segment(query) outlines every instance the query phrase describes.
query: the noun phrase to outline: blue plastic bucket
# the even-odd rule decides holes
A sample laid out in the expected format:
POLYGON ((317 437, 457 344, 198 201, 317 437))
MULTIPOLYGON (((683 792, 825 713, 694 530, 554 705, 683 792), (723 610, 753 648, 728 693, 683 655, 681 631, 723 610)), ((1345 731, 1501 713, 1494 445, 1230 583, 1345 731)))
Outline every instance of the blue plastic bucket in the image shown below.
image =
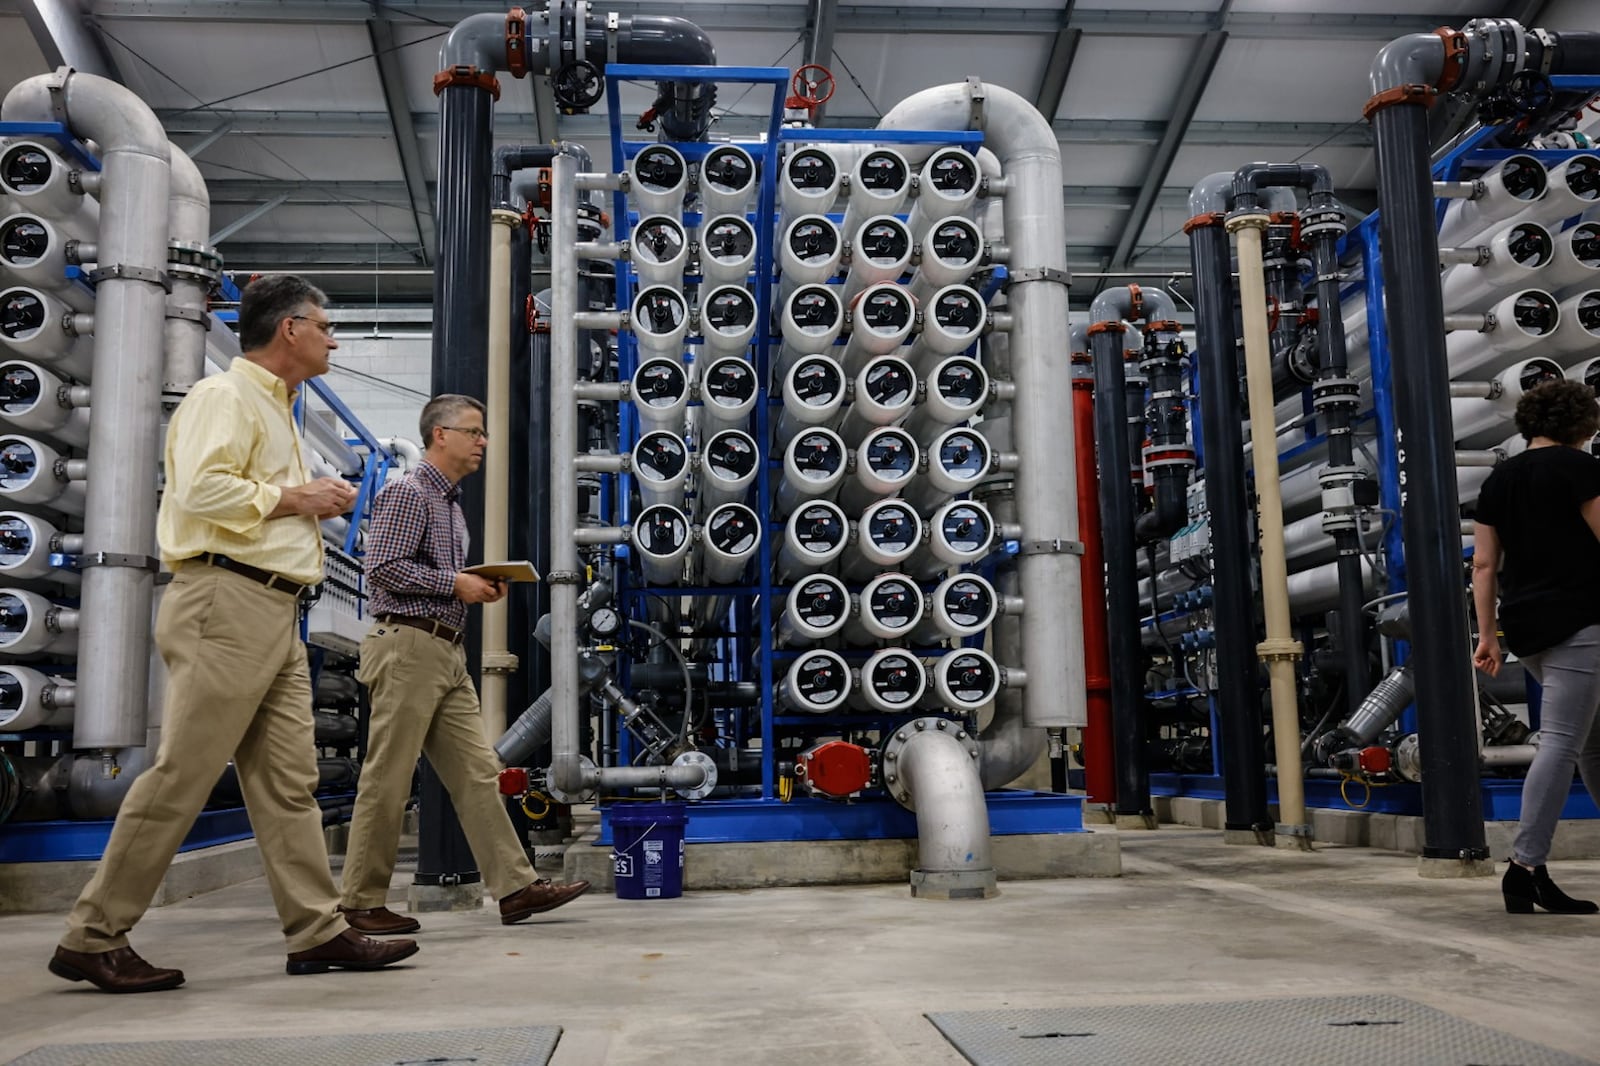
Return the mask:
POLYGON ((611 809, 609 819, 612 833, 615 894, 618 899, 665 899, 681 897, 683 884, 684 846, 687 804, 677 802, 621 804, 611 809))

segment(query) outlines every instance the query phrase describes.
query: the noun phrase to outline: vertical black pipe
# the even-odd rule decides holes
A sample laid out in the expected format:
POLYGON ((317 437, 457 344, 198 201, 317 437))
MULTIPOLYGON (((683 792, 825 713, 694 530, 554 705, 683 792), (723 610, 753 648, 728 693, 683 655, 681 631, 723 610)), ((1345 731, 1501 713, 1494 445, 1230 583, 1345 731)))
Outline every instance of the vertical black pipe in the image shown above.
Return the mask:
POLYGON ((1432 180, 1428 160, 1427 112, 1420 103, 1403 103, 1376 109, 1371 115, 1376 144, 1382 249, 1386 270, 1391 347, 1404 368, 1394 375, 1402 499, 1403 536, 1412 620, 1419 734, 1422 738, 1425 858, 1487 859, 1476 743, 1476 701, 1471 674, 1465 588, 1459 545, 1460 508, 1453 461, 1451 412, 1432 180))
MULTIPOLYGON (((436 219, 438 252, 435 268, 431 392, 462 394, 486 400, 491 149, 491 97, 487 90, 471 86, 448 86, 440 92, 440 132, 436 219)), ((447 792, 424 759, 419 807, 419 854, 415 882, 423 886, 481 881, 447 792)), ((461 499, 470 539, 469 562, 481 561, 485 499, 478 487, 469 484, 461 499)), ((481 620, 478 611, 469 611, 466 642, 469 672, 478 675, 481 620)))
MULTIPOLYGON (((549 405, 534 404, 532 392, 531 342, 527 311, 530 294, 530 237, 527 225, 514 226, 511 236, 510 367, 509 426, 505 427, 510 436, 508 483, 509 550, 512 558, 538 559, 527 535, 531 522, 530 437, 535 410, 549 405)), ((539 616, 536 602, 545 586, 541 582, 513 583, 508 600, 508 647, 519 658, 519 668, 507 678, 507 715, 513 717, 547 686, 538 683, 534 649, 540 647, 531 632, 539 616)))
MULTIPOLYGON (((1112 672, 1112 729, 1117 779, 1117 813, 1139 816, 1151 812, 1148 753, 1144 731, 1143 698, 1144 663, 1140 628, 1137 564, 1134 534, 1136 503, 1129 471, 1131 467, 1126 406, 1115 402, 1096 404, 1102 535, 1106 567, 1107 620, 1112 672)), ((1124 332, 1121 323, 1108 322, 1092 325, 1089 339, 1094 364, 1096 394, 1110 398, 1125 395, 1124 332)))
POLYGON ((1225 794, 1225 830, 1265 832, 1273 827, 1268 815, 1255 605, 1249 550, 1252 543, 1243 459, 1242 407, 1229 242, 1219 213, 1214 222, 1192 225, 1189 234, 1195 293, 1198 373, 1206 497, 1209 514, 1221 754, 1225 794))

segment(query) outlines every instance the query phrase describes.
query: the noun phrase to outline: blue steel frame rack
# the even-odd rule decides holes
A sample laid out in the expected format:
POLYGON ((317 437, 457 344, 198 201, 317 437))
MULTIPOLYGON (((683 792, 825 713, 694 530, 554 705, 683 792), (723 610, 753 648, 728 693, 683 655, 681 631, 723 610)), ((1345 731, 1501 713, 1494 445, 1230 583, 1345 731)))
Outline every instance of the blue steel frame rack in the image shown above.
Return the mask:
MULTIPOLYGON (((619 85, 629 80, 728 83, 770 87, 772 95, 767 127, 760 141, 734 141, 758 162, 760 178, 756 212, 747 216, 757 233, 756 297, 758 317, 754 363, 758 381, 755 435, 758 441, 757 508, 764 524, 754 582, 737 587, 630 587, 626 565, 618 565, 617 596, 636 618, 645 596, 733 596, 736 622, 732 660, 737 671, 754 661, 760 686, 761 787, 759 797, 702 800, 694 803, 686 835, 689 842, 782 840, 902 838, 916 836, 915 816, 880 794, 849 803, 796 796, 784 802, 777 793, 775 740, 779 729, 871 728, 879 720, 868 716, 788 716, 775 713, 774 682, 778 665, 795 654, 774 649, 773 611, 789 590, 773 582, 771 540, 784 526, 769 521, 774 461, 770 454, 770 411, 779 402, 769 396, 776 201, 780 146, 786 142, 964 145, 974 151, 983 142, 980 132, 781 128, 789 70, 781 68, 628 65, 608 65, 606 82, 613 169, 621 173, 633 156, 656 141, 624 140, 619 85)), ((988 794, 991 829, 996 835, 1082 831, 1081 797, 1007 790, 988 794)), ((630 521, 631 475, 623 473, 603 478, 603 506, 614 525, 630 521)), ((619 190, 613 194, 613 230, 616 241, 625 240, 637 219, 619 190)), ((630 380, 637 359, 633 337, 624 330, 618 336, 618 378, 630 380)), ((617 263, 616 307, 631 307, 634 277, 628 263, 617 263)), ((626 402, 619 417, 619 451, 627 451, 637 438, 636 414, 626 402)), ((716 144, 670 142, 689 162, 702 158, 716 144)), ((740 711, 732 712, 734 744, 753 736, 740 711)), ((602 832, 597 844, 610 845, 609 807, 602 806, 602 832)), ((687 211, 682 218, 686 229, 699 225, 700 215, 687 211)), ((629 545, 615 548, 619 564, 628 559, 629 545)), ((619 754, 631 751, 625 733, 619 737, 619 754)), ((626 688, 626 661, 618 668, 626 688)))

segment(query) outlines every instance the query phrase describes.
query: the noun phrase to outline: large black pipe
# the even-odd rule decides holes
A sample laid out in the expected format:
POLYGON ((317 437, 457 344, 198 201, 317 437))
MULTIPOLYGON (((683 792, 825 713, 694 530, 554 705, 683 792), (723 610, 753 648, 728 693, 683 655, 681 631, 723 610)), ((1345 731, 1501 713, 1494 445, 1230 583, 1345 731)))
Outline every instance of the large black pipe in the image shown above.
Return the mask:
MULTIPOLYGON (((1134 538, 1136 502, 1129 474, 1131 463, 1125 405, 1109 402, 1096 405, 1102 537, 1105 558, 1108 635, 1112 672, 1112 733, 1116 762, 1118 814, 1143 815, 1151 812, 1148 756, 1144 726, 1143 699, 1144 665, 1140 626, 1136 548, 1134 538)), ((1124 328, 1121 322, 1110 321, 1091 325, 1089 336, 1097 396, 1116 397, 1125 394, 1124 328)))
POLYGON ((1207 507, 1210 517, 1218 707, 1225 797, 1224 825, 1228 831, 1263 833, 1273 828, 1268 816, 1260 677, 1255 648, 1258 641, 1249 548, 1252 543, 1243 458, 1242 405, 1229 242, 1222 219, 1228 203, 1222 191, 1201 184, 1190 202, 1194 216, 1188 227, 1194 283, 1201 426, 1207 507))
MULTIPOLYGON (((1455 472, 1447 358, 1425 99, 1420 96, 1370 110, 1377 158, 1381 245, 1384 263, 1391 350, 1396 354, 1395 411, 1399 439, 1403 543, 1414 639, 1412 647, 1423 764, 1424 858, 1467 860, 1487 858, 1480 791, 1473 679, 1466 649, 1470 646, 1459 536, 1460 509, 1455 472)), ((1434 63, 1418 62, 1415 47, 1431 48, 1415 35, 1385 47, 1373 67, 1374 94, 1405 84, 1433 84, 1443 66, 1443 42, 1434 63), (1394 67, 1414 76, 1424 64, 1433 66, 1434 77, 1409 76, 1390 85, 1388 75, 1394 67), (1392 52, 1399 44, 1407 54, 1402 58, 1392 52)))

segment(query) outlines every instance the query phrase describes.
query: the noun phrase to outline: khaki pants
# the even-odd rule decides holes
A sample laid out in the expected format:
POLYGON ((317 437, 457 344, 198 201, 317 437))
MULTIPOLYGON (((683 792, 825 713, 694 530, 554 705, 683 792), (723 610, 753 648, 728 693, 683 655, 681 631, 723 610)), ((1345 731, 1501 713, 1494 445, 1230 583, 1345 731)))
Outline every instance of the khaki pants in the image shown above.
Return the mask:
POLYGON ((343 875, 343 905, 355 910, 385 905, 395 864, 403 814, 418 756, 425 753, 450 796, 471 849, 496 900, 525 888, 536 878, 496 786, 500 763, 484 737, 478 696, 467 668, 464 648, 413 627, 377 623, 362 642, 359 680, 369 687, 372 707, 367 756, 363 763, 343 875))
POLYGON ((140 919, 227 763, 232 757, 290 953, 330 941, 348 927, 336 911, 337 899, 328 863, 321 812, 313 794, 318 782, 313 736, 312 701, 305 650, 298 637, 296 603, 291 597, 225 570, 191 563, 175 575, 164 596, 157 619, 156 641, 170 674, 156 764, 135 780, 122 804, 102 860, 71 913, 62 947, 91 954, 127 946, 127 931, 140 919))

